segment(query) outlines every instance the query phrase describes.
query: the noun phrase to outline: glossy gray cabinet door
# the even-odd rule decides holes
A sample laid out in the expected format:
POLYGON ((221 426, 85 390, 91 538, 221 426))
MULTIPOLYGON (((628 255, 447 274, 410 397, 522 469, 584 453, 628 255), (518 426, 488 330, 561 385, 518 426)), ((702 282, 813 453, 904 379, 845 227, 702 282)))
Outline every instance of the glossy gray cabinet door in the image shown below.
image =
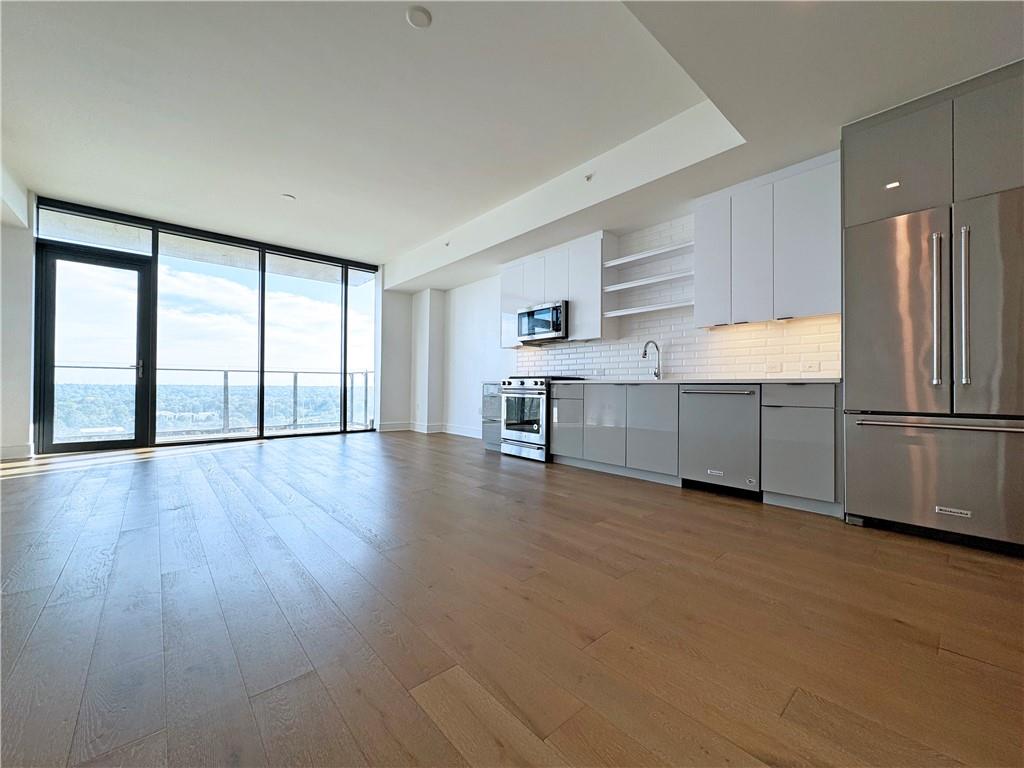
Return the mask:
POLYGON ((842 146, 843 158, 845 227, 849 227, 910 212, 948 205, 953 192, 952 153, 952 101, 945 101, 883 122, 844 133, 842 146))
POLYGON ((845 408, 849 410, 930 413, 949 413, 951 404, 950 359, 949 207, 942 207, 845 229, 844 270, 844 324, 845 408))
POLYGON ((672 475, 676 475, 678 470, 678 400, 677 387, 660 384, 629 384, 627 388, 626 467, 672 475))
POLYGON ((954 200, 959 201, 1024 186, 1024 75, 1019 67, 1013 76, 954 98, 954 200))
POLYGON ((552 405, 551 442, 550 448, 552 454, 576 458, 583 458, 583 430, 584 426, 583 399, 556 398, 551 401, 552 405))
POLYGON ((778 493, 830 502, 835 502, 835 411, 831 408, 775 406, 764 406, 761 412, 761 484, 763 490, 778 493))
POLYGON ((762 406, 776 405, 835 409, 836 404, 836 385, 829 383, 778 383, 770 384, 766 383, 761 386, 762 406))
POLYGON ((588 460, 619 466, 625 466, 626 439, 626 386, 617 384, 585 384, 584 389, 584 424, 583 457, 588 460))
POLYGON ((759 456, 760 452, 760 394, 758 385, 684 385, 679 387, 679 473, 682 478, 752 490, 760 490, 759 456))
POLYGON ((997 415, 1024 417, 1024 192, 1022 188, 955 203, 953 213, 953 388, 954 412, 962 414, 997 415))

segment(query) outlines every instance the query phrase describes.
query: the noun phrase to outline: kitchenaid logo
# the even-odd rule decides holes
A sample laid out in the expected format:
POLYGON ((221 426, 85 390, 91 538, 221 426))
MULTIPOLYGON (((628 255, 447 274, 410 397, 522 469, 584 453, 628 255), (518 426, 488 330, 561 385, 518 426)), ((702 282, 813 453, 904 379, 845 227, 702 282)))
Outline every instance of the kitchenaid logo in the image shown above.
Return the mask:
POLYGON ((935 509, 936 513, 965 518, 972 518, 973 514, 972 511, 942 506, 936 506, 935 509))

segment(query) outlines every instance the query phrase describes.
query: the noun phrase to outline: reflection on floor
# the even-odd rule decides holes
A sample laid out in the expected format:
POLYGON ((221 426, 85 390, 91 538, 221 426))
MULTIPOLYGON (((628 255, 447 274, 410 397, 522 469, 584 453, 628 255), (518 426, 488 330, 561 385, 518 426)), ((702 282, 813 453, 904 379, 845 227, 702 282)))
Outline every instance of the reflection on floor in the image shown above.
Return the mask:
POLYGON ((484 453, 478 441, 444 435, 392 433, 304 438, 61 457, 3 464, 3 765, 622 765, 1011 765, 1021 760, 1024 568, 1018 560, 739 500, 484 453))

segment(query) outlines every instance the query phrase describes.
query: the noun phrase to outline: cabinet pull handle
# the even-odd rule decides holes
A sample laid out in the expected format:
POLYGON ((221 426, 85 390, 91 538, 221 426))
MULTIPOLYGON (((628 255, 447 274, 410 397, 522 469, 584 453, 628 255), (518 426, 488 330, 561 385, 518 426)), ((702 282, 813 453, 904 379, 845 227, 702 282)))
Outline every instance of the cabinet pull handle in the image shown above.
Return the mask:
POLYGON ((970 371, 970 301, 969 297, 970 265, 970 227, 965 225, 960 227, 961 251, 960 299, 961 325, 961 383, 968 386, 971 382, 970 371))
POLYGON ((706 471, 709 476, 724 477, 725 473, 723 471, 711 469, 707 469, 706 471))
POLYGON ((932 232, 931 237, 932 279, 932 332, 933 336, 932 363, 932 385, 937 386, 942 384, 941 371, 941 233, 932 232))
POLYGON ((752 395, 756 392, 752 390, 707 390, 703 389, 699 390, 690 390, 685 389, 681 390, 681 394, 698 394, 731 395, 752 395))
POLYGON ((855 425, 860 426, 878 426, 927 429, 989 432, 1018 433, 1024 434, 1024 428, 1014 427, 965 425, 953 424, 886 421, 866 420, 856 420, 855 425))

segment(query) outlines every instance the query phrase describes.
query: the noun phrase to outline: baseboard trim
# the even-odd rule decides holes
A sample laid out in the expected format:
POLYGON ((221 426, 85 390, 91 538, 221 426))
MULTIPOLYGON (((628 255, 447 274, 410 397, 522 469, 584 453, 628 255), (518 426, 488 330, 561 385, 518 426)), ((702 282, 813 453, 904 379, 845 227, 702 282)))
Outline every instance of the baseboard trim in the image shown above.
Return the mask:
POLYGON ((430 434, 433 433, 444 432, 444 425, 440 423, 421 423, 413 422, 411 426, 412 430, 417 432, 430 434))
POLYGON ((475 427, 464 426, 451 424, 446 424, 444 430, 447 433, 477 439, 482 439, 482 427, 479 426, 475 427))
POLYGON ((393 431, 407 431, 411 430, 412 426, 410 422, 381 422, 378 426, 378 431, 384 432, 393 431))
POLYGON ((33 443, 20 444, 10 445, 0 447, 0 459, 5 460, 24 459, 33 456, 33 443))

